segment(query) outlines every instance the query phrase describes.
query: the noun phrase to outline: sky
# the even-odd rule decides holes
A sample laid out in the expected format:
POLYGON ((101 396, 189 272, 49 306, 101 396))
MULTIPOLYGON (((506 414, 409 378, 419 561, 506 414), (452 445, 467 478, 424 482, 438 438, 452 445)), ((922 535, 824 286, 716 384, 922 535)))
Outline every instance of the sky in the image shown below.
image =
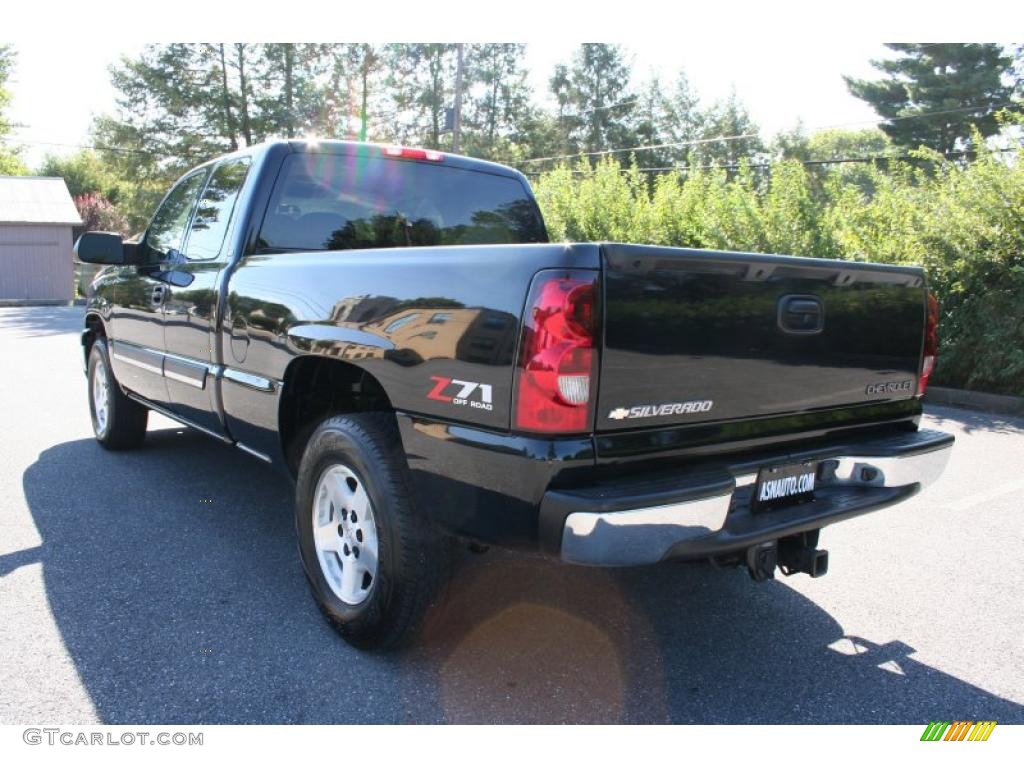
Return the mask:
MULTIPOLYGON (((877 119, 871 108, 847 93, 842 75, 871 76, 870 59, 886 55, 881 43, 828 40, 796 44, 746 41, 741 45, 723 45, 722 39, 696 38, 683 45, 669 42, 616 41, 625 49, 637 83, 657 73, 668 87, 679 71, 685 71, 694 89, 705 102, 727 97, 733 87, 767 137, 795 126, 801 120, 807 129, 837 125, 868 127, 877 119)), ((41 40, 14 44, 19 58, 10 84, 13 100, 8 113, 10 121, 18 126, 15 136, 25 141, 25 158, 30 167, 36 167, 47 153, 60 154, 74 153, 76 144, 88 144, 90 126, 95 115, 115 109, 115 92, 110 84, 108 67, 122 55, 134 55, 142 48, 138 43, 83 48, 76 52, 73 74, 55 62, 52 45, 41 40)), ((551 40, 527 41, 526 63, 532 88, 538 101, 548 100, 547 81, 556 63, 569 62, 575 44, 551 40)))
POLYGON ((7 5, 0 35, 13 43, 19 54, 9 115, 28 144, 26 159, 34 167, 47 152, 74 152, 72 145, 88 143, 92 118, 115 107, 107 68, 123 54, 136 54, 144 41, 236 38, 243 40, 322 40, 324 36, 381 42, 518 40, 526 43, 530 81, 538 101, 548 98, 547 81, 556 62, 569 62, 573 48, 583 41, 615 42, 627 48, 638 82, 654 71, 668 84, 681 68, 705 103, 727 97, 733 87, 768 138, 801 122, 807 130, 831 126, 868 127, 878 119, 871 109, 848 93, 841 76, 873 77, 870 59, 886 56, 882 40, 927 40, 935 42, 1000 39, 1024 28, 1024 3, 1001 0, 972 0, 968 11, 960 0, 859 0, 850 8, 815 0, 730 0, 726 3, 600 0, 448 0, 428 8, 419 0, 388 0, 387 4, 303 0, 289 13, 265 13, 267 7, 252 3, 243 14, 236 4, 194 0, 175 0, 173 13, 132 0, 42 0, 7 5))

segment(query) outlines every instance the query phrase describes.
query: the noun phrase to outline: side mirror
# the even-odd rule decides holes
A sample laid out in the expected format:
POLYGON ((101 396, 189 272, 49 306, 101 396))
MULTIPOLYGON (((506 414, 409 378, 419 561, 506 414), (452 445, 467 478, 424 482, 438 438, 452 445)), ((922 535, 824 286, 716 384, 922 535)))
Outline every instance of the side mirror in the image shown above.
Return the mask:
POLYGON ((74 247, 74 252, 77 259, 85 263, 112 265, 128 263, 126 256, 126 250, 121 236, 115 233, 92 231, 81 234, 74 247))

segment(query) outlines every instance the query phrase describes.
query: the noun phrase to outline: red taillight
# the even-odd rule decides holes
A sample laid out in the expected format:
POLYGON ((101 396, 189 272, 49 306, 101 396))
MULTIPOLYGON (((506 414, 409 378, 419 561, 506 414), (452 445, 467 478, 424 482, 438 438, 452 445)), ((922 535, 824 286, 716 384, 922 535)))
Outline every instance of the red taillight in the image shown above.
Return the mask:
POLYGON ((566 433, 587 431, 591 422, 591 406, 596 362, 595 341, 596 273, 588 270, 545 270, 535 277, 527 300, 517 367, 515 405, 513 423, 515 428, 535 432, 566 433))
POLYGON ((925 393, 929 379, 934 369, 937 357, 938 345, 937 333, 938 319, 938 303, 933 294, 927 293, 927 310, 924 341, 922 354, 921 369, 918 381, 917 396, 921 398, 925 393))
POLYGON ((382 148, 385 155, 389 157, 395 158, 417 160, 440 161, 444 160, 444 155, 438 151, 415 148, 411 148, 396 146, 386 146, 382 148))

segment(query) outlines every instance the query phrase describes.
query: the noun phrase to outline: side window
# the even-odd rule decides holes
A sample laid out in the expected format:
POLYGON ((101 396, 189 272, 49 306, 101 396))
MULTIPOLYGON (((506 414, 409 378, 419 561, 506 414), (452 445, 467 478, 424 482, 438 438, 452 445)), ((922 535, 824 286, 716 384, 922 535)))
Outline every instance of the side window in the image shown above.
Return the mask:
POLYGON ((244 183, 250 164, 249 158, 241 158, 221 163, 213 172, 201 197, 195 213, 184 250, 185 255, 190 259, 210 259, 220 255, 236 201, 244 183))
POLYGON ((145 244, 155 260, 166 256, 172 249, 181 250, 185 232, 192 209, 201 187, 209 170, 205 168, 191 174, 182 180, 168 195, 152 219, 146 234, 145 244))
POLYGON ((415 312, 398 319, 386 326, 384 330, 385 333, 392 333, 417 319, 419 317, 419 313, 415 312))

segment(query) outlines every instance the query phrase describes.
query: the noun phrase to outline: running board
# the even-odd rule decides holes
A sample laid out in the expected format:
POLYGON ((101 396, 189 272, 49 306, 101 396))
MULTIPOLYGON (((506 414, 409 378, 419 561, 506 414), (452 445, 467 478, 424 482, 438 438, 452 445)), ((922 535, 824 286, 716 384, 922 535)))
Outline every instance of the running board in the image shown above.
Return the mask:
POLYGON ((124 392, 128 397, 146 407, 176 422, 205 434, 226 445, 235 447, 248 454, 268 464, 273 464, 272 459, 268 456, 232 439, 228 436, 219 434, 146 399, 130 391, 124 392))

